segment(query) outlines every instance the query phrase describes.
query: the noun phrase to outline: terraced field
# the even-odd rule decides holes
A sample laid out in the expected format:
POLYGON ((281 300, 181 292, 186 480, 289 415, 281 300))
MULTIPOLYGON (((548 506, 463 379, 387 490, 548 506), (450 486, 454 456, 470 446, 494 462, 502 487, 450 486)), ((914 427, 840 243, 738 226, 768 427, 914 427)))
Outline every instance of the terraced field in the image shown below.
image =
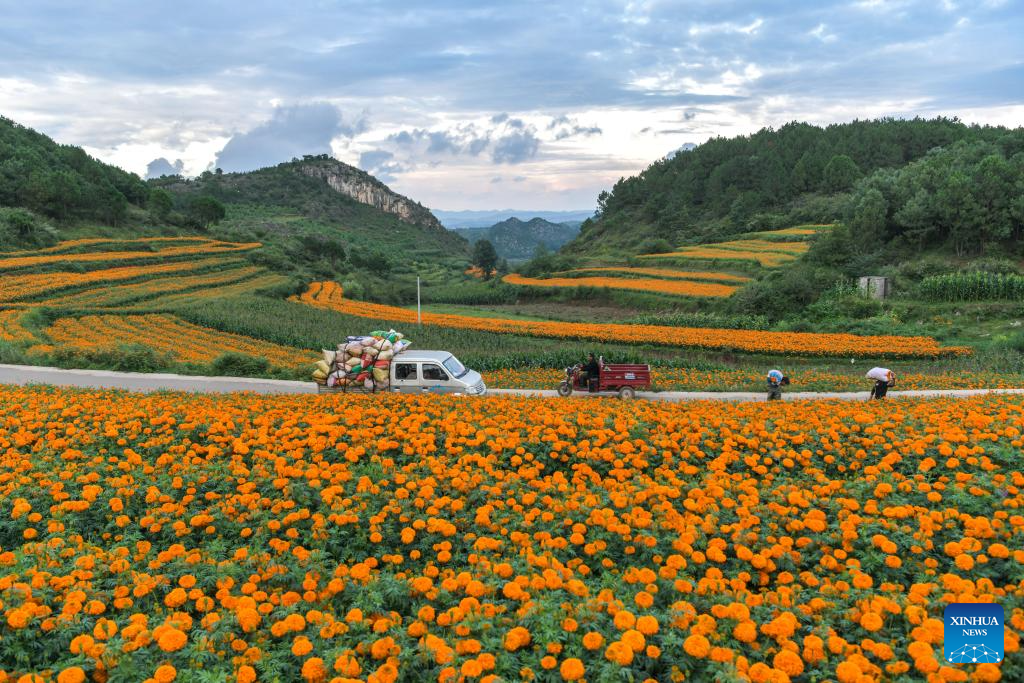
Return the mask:
POLYGON ((682 247, 676 251, 667 253, 642 255, 643 259, 655 259, 678 258, 699 260, 752 261, 763 267, 774 268, 796 260, 809 249, 809 243, 802 241, 788 241, 751 238, 701 245, 682 247))
POLYGON ((37 252, 17 252, 0 254, 0 272, 4 272, 0 298, 0 308, 23 308, 41 306, 70 310, 117 309, 127 305, 153 301, 174 293, 192 292, 217 293, 221 287, 230 285, 244 292, 281 284, 285 278, 251 264, 239 255, 261 247, 259 243, 238 244, 199 238, 145 238, 131 241, 95 239, 69 241, 37 252), (67 269, 73 263, 75 270, 67 269))
POLYGON ((299 350, 239 335, 221 332, 189 323, 169 315, 95 315, 60 319, 44 331, 51 343, 31 347, 30 352, 43 353, 52 352, 56 345, 87 351, 115 351, 121 343, 139 344, 170 355, 178 362, 204 364, 211 362, 226 351, 230 351, 268 360, 271 365, 281 368, 293 368, 309 364, 312 354, 308 351, 299 350))
POLYGON ((597 264, 557 273, 553 277, 531 278, 516 274, 505 275, 504 282, 517 286, 544 288, 568 288, 589 287, 639 291, 670 296, 715 298, 728 297, 753 278, 743 274, 744 270, 782 267, 799 259, 810 247, 809 239, 832 226, 828 225, 801 225, 773 231, 751 232, 729 241, 681 247, 671 252, 639 255, 638 259, 682 262, 688 264, 707 262, 707 268, 694 268, 649 267, 632 264, 597 264))
POLYGON ((737 290, 736 286, 718 283, 698 282, 675 278, 638 278, 628 277, 620 278, 607 276, 551 278, 531 278, 516 274, 508 274, 502 280, 511 285, 534 287, 605 287, 615 289, 626 289, 689 297, 729 297, 737 290))
POLYGON ((42 359, 55 352, 116 352, 124 344, 140 344, 184 364, 207 364, 223 354, 233 352, 267 359, 272 367, 289 369, 308 363, 311 353, 238 335, 227 334, 181 321, 172 315, 155 315, 183 305, 256 292, 284 284, 288 278, 251 263, 243 255, 262 246, 258 243, 233 243, 197 237, 183 238, 156 238, 131 240, 94 238, 66 241, 44 250, 0 253, 0 341, 25 345, 29 356, 42 359), (26 326, 23 320, 29 308, 54 312, 48 326, 26 326), (105 315, 85 315, 100 312, 105 315))

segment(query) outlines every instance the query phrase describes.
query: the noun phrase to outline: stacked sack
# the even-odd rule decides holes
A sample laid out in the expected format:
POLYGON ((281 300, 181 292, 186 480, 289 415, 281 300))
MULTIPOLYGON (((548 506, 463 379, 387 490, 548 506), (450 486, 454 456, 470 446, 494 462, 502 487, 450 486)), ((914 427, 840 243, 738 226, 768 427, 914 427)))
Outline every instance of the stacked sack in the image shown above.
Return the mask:
POLYGON ((388 387, 391 360, 412 343, 405 339, 403 334, 392 329, 388 331, 374 331, 369 336, 355 337, 350 335, 345 343, 339 344, 336 351, 323 350, 324 358, 317 362, 313 377, 315 382, 329 387, 360 386, 368 390, 388 387))

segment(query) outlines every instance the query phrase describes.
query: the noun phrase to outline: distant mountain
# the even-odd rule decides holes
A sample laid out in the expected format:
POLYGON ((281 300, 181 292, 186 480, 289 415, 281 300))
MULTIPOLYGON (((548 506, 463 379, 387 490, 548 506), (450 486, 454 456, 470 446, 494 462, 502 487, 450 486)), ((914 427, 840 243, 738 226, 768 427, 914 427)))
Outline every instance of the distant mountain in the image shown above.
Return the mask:
POLYGON ((580 229, 581 221, 571 221, 556 223, 537 217, 525 222, 514 217, 485 228, 470 228, 458 229, 454 231, 472 243, 484 238, 492 242, 499 256, 510 261, 521 261, 532 257, 538 245, 543 244, 550 250, 554 251, 575 237, 580 229))
POLYGON ((521 220, 527 220, 533 218, 540 218, 555 223, 582 221, 593 216, 594 210, 537 211, 533 210, 470 210, 448 211, 434 209, 433 213, 445 227, 450 229, 473 228, 485 228, 510 218, 517 218, 521 220))

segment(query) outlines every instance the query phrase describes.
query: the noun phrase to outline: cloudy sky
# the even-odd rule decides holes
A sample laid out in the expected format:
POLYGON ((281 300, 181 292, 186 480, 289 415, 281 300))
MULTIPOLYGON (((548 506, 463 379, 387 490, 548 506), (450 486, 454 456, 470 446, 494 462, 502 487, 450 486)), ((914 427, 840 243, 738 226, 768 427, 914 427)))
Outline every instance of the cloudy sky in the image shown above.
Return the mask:
POLYGON ((210 167, 244 171, 308 153, 329 153, 373 173, 399 191, 437 209, 590 209, 599 191, 687 143, 745 133, 797 119, 823 123, 882 116, 954 115, 971 122, 1024 125, 1024 9, 1020 0, 897 0, 749 2, 723 0, 618 2, 601 0, 376 2, 228 0, 161 2, 0 0, 0 113, 132 171, 196 174, 210 167))

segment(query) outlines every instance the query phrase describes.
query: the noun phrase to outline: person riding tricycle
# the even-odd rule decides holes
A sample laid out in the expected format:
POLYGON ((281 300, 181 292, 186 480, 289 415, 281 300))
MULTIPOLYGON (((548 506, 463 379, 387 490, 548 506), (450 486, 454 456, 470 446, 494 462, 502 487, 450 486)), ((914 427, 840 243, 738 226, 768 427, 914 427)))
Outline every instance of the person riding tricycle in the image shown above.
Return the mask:
POLYGON ((589 353, 587 359, 586 363, 579 367, 577 381, 581 386, 586 386, 591 393, 596 392, 598 386, 600 375, 600 364, 596 358, 594 353, 589 353))
POLYGON ((620 398, 629 399, 636 397, 636 391, 651 389, 651 373, 650 366, 645 364, 614 364, 604 362, 603 358, 596 358, 592 352, 586 362, 565 368, 565 378, 558 387, 558 395, 569 396, 575 391, 586 391, 592 394, 603 392, 616 392, 620 398))

